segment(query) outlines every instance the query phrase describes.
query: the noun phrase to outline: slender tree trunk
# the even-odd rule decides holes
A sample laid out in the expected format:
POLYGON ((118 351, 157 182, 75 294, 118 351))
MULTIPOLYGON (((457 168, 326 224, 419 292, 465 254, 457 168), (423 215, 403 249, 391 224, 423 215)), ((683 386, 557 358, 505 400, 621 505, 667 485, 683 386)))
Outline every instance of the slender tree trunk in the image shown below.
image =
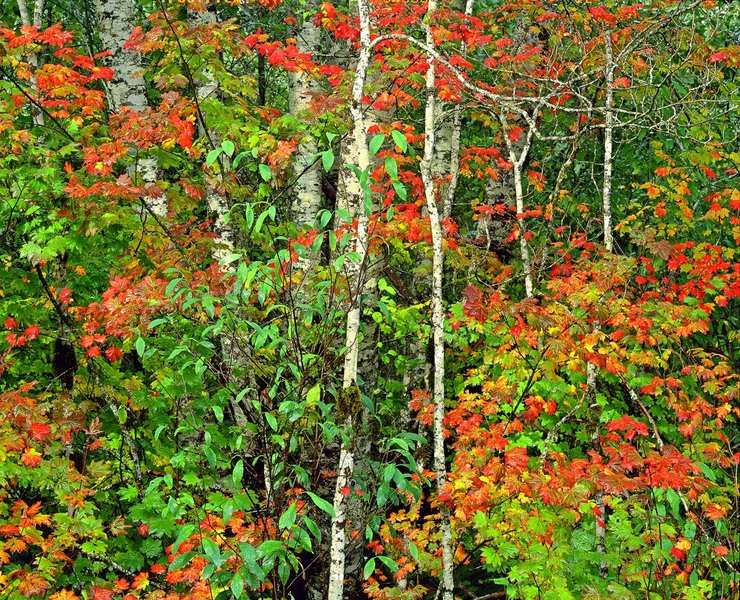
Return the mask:
MULTIPOLYGON (((613 130, 613 84, 614 66, 611 38, 611 32, 607 30, 604 34, 605 58, 605 84, 606 88, 605 107, 604 158, 602 193, 603 213, 603 234, 604 246, 608 252, 613 252, 613 239, 611 217, 612 163, 613 144, 612 140, 613 130)), ((596 518, 595 533, 597 541, 597 552, 602 555, 605 553, 606 517, 603 494, 600 490, 596 495, 595 501, 599 513, 596 518)), ((587 366, 587 387, 589 395, 595 400, 596 385, 598 373, 598 367, 590 361, 587 366)), ((608 573, 608 566, 603 559, 600 564, 600 574, 605 577, 608 573)), ((598 320, 594 325, 595 332, 601 328, 598 320)))
POLYGON ((519 240, 525 280, 525 291, 528 298, 533 297, 533 288, 532 265, 528 242, 526 238, 526 228, 523 217, 525 208, 523 190, 522 173, 532 142, 537 114, 536 110, 529 124, 524 144, 518 157, 514 143, 509 136, 509 126, 505 115, 501 112, 500 117, 503 128, 504 139, 506 144, 513 172, 516 208, 516 214, 519 230, 519 240))
MULTIPOLYGON (((358 255, 356 260, 350 260, 348 266, 350 294, 354 294, 347 317, 345 343, 346 350, 343 373, 343 394, 360 394, 356 382, 357 378, 361 303, 360 298, 363 286, 362 268, 368 248, 368 217, 365 202, 365 188, 357 176, 347 179, 345 189, 348 198, 345 204, 354 207, 357 221, 357 227, 352 243, 353 249, 358 255)), ((341 600, 343 596, 345 573, 346 537, 345 525, 347 504, 343 490, 351 482, 354 466, 354 454, 350 445, 341 443, 333 505, 334 513, 332 520, 332 541, 330 551, 330 568, 327 600, 341 600)), ((369 7, 364 0, 357 0, 360 29, 360 49, 355 71, 350 111, 352 122, 351 140, 347 148, 354 165, 360 173, 367 172, 369 165, 369 157, 362 103, 363 92, 370 60, 370 32, 369 7)), ((349 432, 352 426, 352 416, 348 415, 344 423, 349 432)))
MULTIPOLYGON (((429 54, 425 83, 426 98, 424 155, 422 159, 421 170, 427 210, 429 215, 432 237, 433 261, 432 292, 432 322, 434 365, 433 399, 434 405, 433 435, 434 439, 434 457, 433 461, 438 492, 442 493, 447 481, 444 433, 445 399, 445 355, 444 332, 443 277, 444 258, 442 228, 435 193, 433 170, 435 143, 436 92, 435 87, 436 74, 434 57, 429 54)), ((443 600, 452 600, 454 587, 453 568, 453 545, 449 511, 446 506, 440 505, 442 557, 441 596, 443 600)), ((434 40, 430 21, 437 10, 436 0, 429 0, 425 22, 426 43, 430 48, 434 48, 434 40)))
MULTIPOLYGON (((97 0, 96 5, 101 41, 104 49, 110 51, 112 55, 106 60, 114 70, 114 76, 107 86, 107 95, 110 108, 114 112, 124 108, 129 108, 135 111, 142 111, 147 108, 146 87, 142 72, 143 67, 137 55, 126 50, 124 46, 136 24, 137 8, 135 0, 97 0)), ((158 179, 157 159, 146 157, 138 159, 135 168, 135 175, 147 186, 153 185, 158 179)), ((167 200, 161 194, 144 198, 151 211, 160 218, 167 214, 167 200)))
MULTIPOLYGON (((451 136, 450 159, 449 168, 450 176, 450 180, 444 196, 443 215, 446 218, 451 215, 458 182, 459 172, 459 157, 461 133, 461 128, 463 108, 462 103, 457 102, 454 108, 451 136)), ((466 0, 464 16, 468 17, 472 15, 474 0, 466 0)), ((464 59, 467 54, 467 44, 463 41, 460 48, 460 54, 464 59)))
POLYGON ((605 249, 609 252, 613 252, 613 240, 611 207, 613 135, 614 118, 613 105, 613 81, 615 68, 611 37, 611 33, 608 29, 604 34, 605 58, 605 83, 606 87, 605 110, 604 149, 604 166, 602 196, 603 204, 603 231, 605 249))
MULTIPOLYGON (((313 225, 316 215, 321 207, 322 198, 321 183, 321 166, 316 160, 317 146, 311 134, 307 132, 303 137, 297 149, 294 167, 297 180, 294 186, 295 194, 292 205, 293 217, 299 227, 309 227, 313 225)), ((320 91, 314 78, 309 73, 297 72, 291 75, 289 104, 291 113, 303 122, 310 115, 311 103, 315 95, 320 91)), ((315 53, 320 47, 320 29, 308 18, 302 25, 298 37, 297 45, 301 52, 315 53)))
MULTIPOLYGON (((22 25, 28 27, 32 26, 41 29, 45 0, 34 0, 33 10, 30 14, 26 0, 17 0, 22 25)), ((44 113, 35 105, 31 108, 34 125, 42 127, 45 123, 45 118, 44 113)), ((34 69, 39 66, 38 56, 34 51, 28 55, 29 65, 34 69)), ((34 75, 31 81, 33 87, 36 88, 36 80, 34 75)))

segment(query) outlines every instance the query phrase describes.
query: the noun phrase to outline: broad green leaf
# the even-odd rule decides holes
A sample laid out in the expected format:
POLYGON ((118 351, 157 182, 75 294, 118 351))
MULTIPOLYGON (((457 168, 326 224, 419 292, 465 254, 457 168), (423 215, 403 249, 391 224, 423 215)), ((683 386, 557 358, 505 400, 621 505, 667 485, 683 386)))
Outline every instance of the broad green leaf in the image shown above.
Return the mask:
POLYGON ((401 150, 404 154, 408 148, 408 143, 404 134, 397 130, 393 130, 391 133, 394 142, 401 150))
POLYGON ((332 504, 313 493, 309 491, 305 492, 307 493, 315 505, 324 512, 333 518, 335 514, 332 504))
POLYGON ((288 508, 281 516, 278 524, 280 529, 288 529, 292 527, 295 522, 297 514, 297 506, 294 501, 288 508))
POLYGON ((330 171, 334 163, 335 158, 332 150, 325 150, 321 155, 322 165, 325 171, 328 172, 330 171))
POLYGON ((363 579, 367 579, 373 574, 375 570, 376 562, 375 558, 370 558, 365 564, 363 570, 363 579))
POLYGON ((241 486, 243 475, 244 465, 242 460, 239 460, 234 467, 232 474, 232 481, 235 487, 239 488, 241 486))
POLYGON ((385 135, 381 134, 377 134, 372 137, 369 144, 369 151, 371 156, 374 156, 379 150, 383 143, 385 139, 385 135))
POLYGON ((230 157, 233 156, 235 150, 235 146, 233 142, 229 140, 224 140, 221 145, 221 147, 223 151, 226 155, 230 157))
POLYGON ((269 166, 264 164, 259 164, 259 171, 260 175, 265 182, 272 180, 272 172, 269 166))

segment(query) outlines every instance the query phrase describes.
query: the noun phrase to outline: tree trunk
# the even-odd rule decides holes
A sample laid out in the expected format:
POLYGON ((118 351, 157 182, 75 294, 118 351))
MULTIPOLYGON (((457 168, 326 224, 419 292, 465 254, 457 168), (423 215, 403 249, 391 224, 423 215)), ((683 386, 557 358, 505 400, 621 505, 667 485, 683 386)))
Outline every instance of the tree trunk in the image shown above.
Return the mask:
MULTIPOLYGON (((320 163, 316 160, 317 146, 312 135, 306 131, 297 149, 294 168, 297 179, 294 186, 295 195, 292 204, 293 217, 299 227, 311 227, 322 204, 321 171, 320 163)), ((303 122, 311 119, 311 103, 315 94, 320 91, 313 76, 304 72, 296 72, 290 76, 289 102, 291 114, 303 122)), ((314 53, 318 51, 320 44, 320 29, 308 18, 302 25, 298 37, 297 45, 300 52, 314 53)))
POLYGON ((605 56, 605 83, 606 87, 605 110, 604 151, 604 167, 602 192, 603 208, 603 231, 605 249, 609 252, 613 252, 613 240, 611 206, 613 134, 614 119, 613 104, 613 82, 615 65, 614 63, 611 36, 611 32, 607 30, 604 34, 605 56))
MULTIPOLYGON (((438 492, 441 493, 447 482, 444 433, 445 399, 445 355, 444 332, 443 279, 444 255, 442 230, 439 212, 436 201, 433 168, 434 164, 436 100, 435 81, 436 77, 434 56, 429 55, 425 81, 426 100, 425 115, 425 131, 424 153, 421 165, 421 172, 424 188, 427 211, 429 216, 432 236, 433 262, 432 291, 431 295, 434 368, 433 399, 434 405, 433 435, 434 439, 434 468, 438 492)), ((452 600, 454 588, 453 567, 453 545, 449 511, 445 505, 440 505, 441 521, 442 568, 441 591, 442 600, 452 600)), ((425 22, 426 43, 429 48, 434 48, 434 40, 430 21, 437 9, 436 0, 429 0, 425 22)))
POLYGON ((528 242, 526 238, 526 227, 524 222, 523 215, 525 209, 522 180, 522 172, 531 146, 536 124, 537 112, 535 111, 529 123, 525 140, 518 157, 514 141, 509 138, 509 125, 505 115, 501 112, 500 117, 503 128, 503 133, 509 156, 509 160, 512 164, 516 206, 516 214, 519 231, 520 248, 524 274, 526 296, 530 299, 533 295, 533 282, 531 260, 528 242))
MULTIPOLYGON (((22 25, 29 27, 41 28, 45 0, 35 0, 32 13, 29 12, 26 0, 17 0, 22 25)), ((34 125, 42 127, 45 123, 45 117, 43 112, 35 105, 31 108, 34 125)), ((34 51, 28 55, 29 65, 34 69, 39 66, 38 56, 34 51)), ((34 75, 31 81, 32 86, 36 88, 36 80, 34 75)))
MULTIPOLYGON (((97 0, 96 5, 101 41, 104 48, 112 53, 107 60, 108 65, 114 69, 114 76, 107 86, 107 95, 110 109, 114 112, 124 108, 141 111, 147 108, 146 87, 142 72, 142 65, 137 55, 126 50, 124 46, 136 25, 136 0, 97 0)), ((138 159, 134 173, 147 187, 153 185, 158 179, 157 159, 147 157, 138 159)), ((167 200, 161 195, 147 197, 143 199, 154 214, 160 218, 167 214, 167 200)))
MULTIPOLYGON (((367 182, 364 187, 358 176, 345 179, 346 205, 355 209, 357 227, 351 247, 358 255, 356 260, 350 260, 347 267, 349 279, 350 305, 347 317, 345 341, 346 351, 343 372, 343 394, 360 394, 357 385, 358 357, 361 308, 361 294, 363 286, 362 267, 367 252, 368 240, 368 217, 365 202, 365 189, 369 189, 367 182)), ((332 521, 332 541, 330 551, 330 567, 327 600, 342 600, 344 587, 346 539, 345 523, 346 519, 346 500, 343 489, 350 484, 354 467, 354 454, 351 446, 343 442, 341 446, 333 504, 334 514, 332 521)), ((352 122, 352 130, 348 153, 359 173, 368 173, 369 159, 362 103, 363 92, 370 59, 370 35, 369 8, 364 0, 357 0, 360 29, 360 49, 355 71, 350 111, 352 122)), ((347 415, 345 423, 346 429, 351 433, 352 415, 347 415)))
MULTIPOLYGON (((604 34, 605 58, 605 84, 606 88, 605 107, 604 154, 604 166, 602 190, 603 218, 603 234, 604 246, 608 252, 613 252, 613 238, 611 220, 612 160, 613 110, 613 81, 614 67, 611 37, 611 32, 607 30, 604 34)), ((603 494, 600 490, 596 495, 596 506, 599 513, 596 517, 595 535, 597 540, 597 552, 603 555, 605 551, 606 521, 606 516, 603 498, 603 494)), ((595 399, 595 395, 598 372, 598 367, 593 363, 589 362, 587 366, 587 384, 588 394, 595 399)), ((604 577, 608 575, 608 565, 602 560, 600 566, 600 574, 604 577)), ((593 327, 596 332, 600 329, 600 324, 597 320, 593 327)))

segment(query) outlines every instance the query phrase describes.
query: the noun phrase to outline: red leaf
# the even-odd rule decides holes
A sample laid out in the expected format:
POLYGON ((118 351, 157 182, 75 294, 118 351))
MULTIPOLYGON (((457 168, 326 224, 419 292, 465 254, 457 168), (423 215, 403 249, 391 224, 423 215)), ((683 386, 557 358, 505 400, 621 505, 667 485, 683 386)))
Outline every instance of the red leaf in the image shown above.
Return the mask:
POLYGON ((40 423, 34 423, 31 425, 30 432, 31 438, 38 441, 42 441, 51 434, 51 429, 48 424, 40 423))

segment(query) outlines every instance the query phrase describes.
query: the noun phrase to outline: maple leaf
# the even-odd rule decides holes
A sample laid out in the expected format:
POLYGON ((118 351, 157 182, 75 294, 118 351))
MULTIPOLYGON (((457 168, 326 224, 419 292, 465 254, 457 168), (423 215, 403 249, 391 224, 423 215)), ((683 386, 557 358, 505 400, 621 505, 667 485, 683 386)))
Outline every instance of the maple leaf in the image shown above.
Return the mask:
POLYGON ((730 58, 730 54, 723 50, 722 51, 718 51, 710 55, 707 62, 712 63, 725 62, 730 58))
POLYGON ((588 7, 588 11, 596 20, 604 22, 612 26, 616 24, 617 20, 616 15, 613 14, 607 11, 603 4, 595 7, 588 7))
POLYGON ((33 423, 30 428, 30 434, 32 439, 39 441, 43 441, 51 433, 51 429, 49 425, 44 423, 33 423))
POLYGON ((21 458, 21 462, 28 467, 33 468, 37 467, 41 462, 42 458, 41 454, 33 448, 29 448, 24 451, 21 458))
POLYGON ((624 432, 624 439, 631 440, 637 435, 645 436, 648 435, 648 428, 643 422, 638 421, 627 415, 623 415, 623 416, 608 422, 607 427, 608 431, 619 431, 624 432))
POLYGON ((30 597, 43 594, 45 592, 51 587, 49 582, 40 575, 35 573, 29 573, 24 571, 15 577, 21 582, 18 585, 18 589, 21 593, 23 597, 30 597))

